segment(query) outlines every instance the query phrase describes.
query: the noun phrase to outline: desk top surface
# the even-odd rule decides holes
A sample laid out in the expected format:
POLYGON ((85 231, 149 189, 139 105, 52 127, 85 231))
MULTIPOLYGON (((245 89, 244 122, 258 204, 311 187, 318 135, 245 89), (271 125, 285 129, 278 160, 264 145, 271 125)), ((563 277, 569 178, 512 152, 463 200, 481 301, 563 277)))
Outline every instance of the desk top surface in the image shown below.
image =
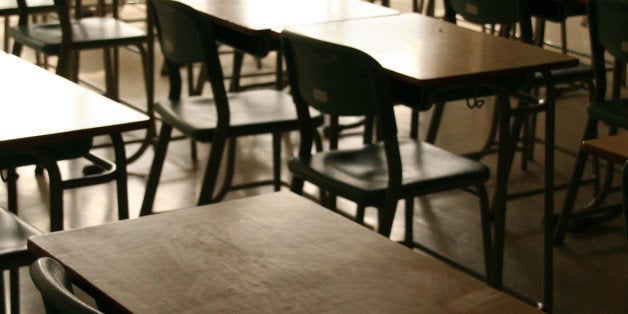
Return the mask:
POLYGON ((313 25, 289 27, 288 30, 327 41, 356 48, 369 54, 398 79, 420 87, 425 87, 462 84, 483 80, 492 80, 540 71, 574 66, 578 64, 578 59, 512 40, 501 38, 462 27, 419 14, 409 13, 400 15, 313 25))
POLYGON ((289 26, 313 24, 347 20, 399 14, 398 11, 361 0, 231 0, 227 1, 221 0, 178 0, 208 15, 214 23, 248 35, 254 35, 262 33, 270 36, 278 34, 284 28, 289 26))
POLYGON ((2 119, 0 126, 0 150, 7 150, 22 145, 40 144, 49 141, 87 137, 144 128, 150 124, 148 116, 76 84, 17 57, 9 54, 0 53, 0 91, 0 115, 2 119))
POLYGON ((113 300, 113 305, 134 312, 154 313, 159 312, 322 312, 415 312, 419 309, 426 313, 459 311, 468 312, 535 312, 534 308, 488 286, 478 280, 433 259, 411 250, 297 195, 284 191, 205 206, 179 210, 92 227, 58 232, 29 239, 29 250, 37 256, 51 256, 64 264, 78 285, 93 296, 113 300))

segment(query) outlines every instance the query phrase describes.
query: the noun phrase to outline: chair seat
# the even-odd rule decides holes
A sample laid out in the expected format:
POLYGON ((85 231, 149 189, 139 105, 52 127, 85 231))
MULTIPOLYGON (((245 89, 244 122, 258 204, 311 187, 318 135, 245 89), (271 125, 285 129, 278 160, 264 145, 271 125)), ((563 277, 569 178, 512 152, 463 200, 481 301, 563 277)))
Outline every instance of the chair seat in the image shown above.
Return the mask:
MULTIPOLYGON (((553 77, 555 84, 562 84, 573 83, 579 81, 589 81, 593 80, 594 75, 594 71, 592 65, 582 64, 578 64, 577 66, 566 68, 554 70, 550 71, 553 77)), ((536 72, 534 78, 534 82, 535 86, 543 86, 544 82, 542 74, 540 72, 536 72)))
MULTIPOLYGON (((332 151, 314 154, 309 162, 293 158, 289 163, 289 169, 297 176, 304 178, 316 185, 329 187, 336 194, 353 200, 357 202, 364 202, 368 204, 376 204, 381 201, 388 188, 388 173, 383 144, 373 144, 360 149, 332 151)), ((455 154, 422 141, 405 140, 399 142, 399 148, 402 161, 402 195, 422 195, 450 189, 460 188, 487 181, 490 176, 490 171, 486 166, 478 162, 455 154)))
POLYGON ((0 208, 0 263, 2 270, 25 265, 36 259, 27 251, 27 239, 31 236, 41 234, 41 232, 15 215, 8 211, 0 208))
MULTIPOLYGON (((119 45, 131 45, 146 40, 147 35, 145 31, 122 21, 109 17, 88 17, 72 22, 73 34, 73 41, 72 45, 78 49, 86 49, 101 48, 105 46, 109 47, 119 45)), ((62 33, 60 24, 56 23, 48 23, 35 25, 17 26, 11 28, 7 31, 15 40, 27 46, 32 47, 46 54, 58 54, 61 44, 61 37, 62 33)))
MULTIPOLYGON (((64 160, 78 158, 88 153, 92 147, 92 138, 88 138, 86 139, 79 139, 70 141, 58 142, 53 144, 45 145, 41 148, 48 153, 53 160, 64 160)), ((37 164, 39 161, 35 156, 28 154, 0 154, 0 169, 4 169, 14 167, 37 164)))
POLYGON ((596 101, 592 102, 587 108, 588 113, 591 118, 619 128, 628 129, 628 99, 624 98, 625 99, 620 99, 600 102, 596 101))
MULTIPOLYGON (((269 89, 262 89, 229 94, 230 122, 230 135, 234 136, 251 135, 276 131, 286 131, 298 129, 298 123, 296 109, 291 97, 288 93, 269 89)), ((158 102, 155 106, 155 110, 161 115, 162 120, 197 141, 208 142, 212 140, 217 120, 214 98, 197 96, 175 101, 167 100, 158 102)))

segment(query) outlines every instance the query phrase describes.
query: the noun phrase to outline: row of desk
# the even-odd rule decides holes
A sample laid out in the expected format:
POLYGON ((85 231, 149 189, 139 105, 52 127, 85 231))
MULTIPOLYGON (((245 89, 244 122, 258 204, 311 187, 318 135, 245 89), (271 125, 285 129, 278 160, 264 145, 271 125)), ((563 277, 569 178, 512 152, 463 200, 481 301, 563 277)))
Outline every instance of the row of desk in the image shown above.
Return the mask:
MULTIPOLYGON (((53 256, 68 269, 79 286, 115 310, 135 312, 162 312, 168 309, 266 310, 396 310, 409 311, 421 308, 436 311, 475 309, 482 311, 525 311, 521 304, 474 279, 434 262, 328 213, 321 207, 288 193, 278 193, 249 199, 185 210, 94 227, 61 232, 32 238, 28 248, 38 256, 53 256)), ((394 80, 415 87, 417 92, 466 86, 488 86, 496 92, 499 108, 499 132, 497 180, 492 207, 496 215, 493 251, 503 252, 503 246, 508 177, 518 136, 512 132, 511 119, 530 112, 513 107, 501 82, 510 77, 542 71, 548 83, 547 97, 541 108, 545 113, 545 218, 553 214, 554 95, 550 70, 577 65, 577 59, 531 46, 473 31, 417 14, 404 14, 359 0, 179 0, 205 14, 214 23, 219 41, 260 57, 279 47, 280 32, 284 29, 363 50, 380 62, 394 80)), ((75 117, 83 124, 69 131, 67 121, 62 130, 44 129, 35 137, 29 132, 9 138, 14 130, 3 131, 0 147, 8 149, 17 143, 26 144, 80 134, 86 136, 113 134, 148 126, 148 118, 121 105, 92 96, 60 96, 78 105, 55 108, 55 116, 75 117), (107 111, 97 117, 98 126, 91 126, 88 113, 107 111)), ((552 306, 552 230, 548 223, 545 232, 543 304, 547 310, 552 306)), ((494 254, 492 261, 495 272, 492 287, 501 288, 502 255, 494 254)), ((57 97, 53 89, 46 97, 57 97)), ((2 55, 2 61, 15 57, 2 55)), ((119 167, 124 167, 124 160, 118 160, 119 167)))

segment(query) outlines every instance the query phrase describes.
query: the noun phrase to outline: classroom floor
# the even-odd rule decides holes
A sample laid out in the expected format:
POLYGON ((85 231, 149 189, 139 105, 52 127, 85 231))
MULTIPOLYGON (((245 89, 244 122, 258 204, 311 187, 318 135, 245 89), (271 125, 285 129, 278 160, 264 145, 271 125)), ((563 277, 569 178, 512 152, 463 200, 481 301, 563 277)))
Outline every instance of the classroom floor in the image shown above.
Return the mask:
MULTIPOLYGON (((628 309, 628 247, 625 237, 625 228, 622 216, 607 223, 595 226, 583 232, 568 234, 563 246, 555 247, 554 305, 556 313, 625 313, 628 309)), ((477 197, 465 191, 452 191, 415 199, 414 240, 465 267, 482 273, 479 212, 477 197)), ((506 289, 528 300, 541 300, 542 219, 543 195, 534 195, 508 201, 504 283, 506 289)), ((155 202, 154 211, 174 210, 195 205, 208 149, 208 145, 198 144, 199 160, 196 164, 190 159, 190 141, 184 140, 171 143, 155 202)), ((491 99, 487 99, 487 104, 480 109, 468 110, 463 102, 447 104, 436 145, 458 153, 468 153, 480 149, 487 136, 493 107, 491 99)), ((564 92, 557 101, 556 143, 560 148, 556 153, 555 184, 564 184, 569 179, 586 118, 587 93, 583 89, 564 92)), ((65 229, 84 227, 116 220, 116 197, 113 183, 65 192, 65 229)), ((33 167, 18 168, 20 216, 42 230, 49 229, 46 177, 35 176, 33 167)), ((238 144, 235 182, 245 182, 270 177, 270 135, 239 139, 238 144)), ((140 57, 131 51, 123 50, 121 88, 124 101, 142 108, 146 107, 139 68, 140 57)), ((538 143, 534 159, 525 171, 521 170, 519 155, 515 160, 508 189, 513 192, 541 187, 543 176, 543 144, 538 143)), ((128 166, 131 217, 137 218, 153 153, 150 148, 140 159, 128 166)), ((28 277, 27 268, 22 268, 21 303, 23 313, 43 313, 43 306, 39 295, 28 277)), ((588 54, 588 34, 579 16, 568 20, 569 48, 578 53, 588 54)), ((99 52, 88 52, 82 56, 81 77, 82 83, 99 85, 102 77, 99 52)), ((246 56, 245 73, 274 69, 273 55, 263 59, 261 70, 256 67, 255 59, 246 56)), ((409 109, 399 106, 397 110, 400 137, 407 137, 409 126, 409 109)), ((272 192, 271 186, 231 192, 226 199, 231 199, 272 192)), ((298 143, 297 133, 284 137, 284 162, 294 153, 298 143)), ((403 238, 403 205, 401 201, 391 238, 396 241, 403 238)), ((156 98, 167 96, 167 79, 156 71, 156 98)), ((584 186, 578 195, 577 206, 583 207, 592 196, 592 187, 584 186)), ((79 162, 65 162, 62 167, 65 174, 78 173, 83 164, 79 162)), ((410 11, 410 0, 395 0, 392 6, 403 11, 410 11)), ((559 212, 564 198, 564 188, 555 193, 555 212, 559 212)), ((495 173, 496 159, 493 154, 480 159, 495 173)), ((431 115, 429 111, 421 114, 421 129, 424 135, 431 115)), ((350 202, 339 200, 341 211, 351 214, 355 207, 350 202)), ((142 6, 126 7, 125 12, 130 16, 142 15, 142 6)), ((557 40, 557 25, 549 24, 547 36, 549 40, 557 40)), ((342 138, 341 145, 349 146, 360 140, 356 135, 342 138)), ((231 54, 225 53, 223 59, 226 76, 230 71, 231 54)), ((366 223, 375 224, 375 210, 367 210, 366 223)), ((6 206, 6 188, 0 188, 0 206, 6 206)), ((124 135, 128 139, 142 138, 142 131, 124 135)), ((104 148, 98 151, 105 156, 111 156, 110 149, 104 148)), ((291 178, 284 166, 283 178, 287 183, 291 178)), ((127 152, 133 152, 138 145, 127 145, 127 152)), ((494 189, 494 178, 488 184, 490 194, 494 189)), ((609 200, 617 202, 619 197, 613 194, 609 200)), ((315 196, 316 190, 308 185, 308 190, 315 196)), ((33 55, 27 52, 23 57, 32 59, 33 55)), ((162 64, 158 55, 156 69, 162 64)), ((537 134, 542 134, 542 122, 537 134)))

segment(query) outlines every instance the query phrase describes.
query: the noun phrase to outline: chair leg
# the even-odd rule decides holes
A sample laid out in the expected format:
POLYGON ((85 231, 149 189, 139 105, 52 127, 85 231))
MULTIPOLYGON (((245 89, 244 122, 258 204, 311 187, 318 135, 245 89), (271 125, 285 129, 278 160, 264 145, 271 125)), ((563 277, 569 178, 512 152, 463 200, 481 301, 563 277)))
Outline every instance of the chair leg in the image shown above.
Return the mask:
POLYGON ((291 189, 290 187, 291 192, 301 195, 302 195, 303 191, 304 181, 303 179, 296 176, 293 176, 291 184, 291 189))
POLYGON ((499 105, 496 104, 493 109, 493 113, 491 121, 491 125, 489 130, 489 134, 482 149, 483 152, 488 152, 491 148, 496 142, 499 121, 499 105))
POLYGON ((104 48, 103 51, 104 68, 105 78, 105 96, 116 101, 120 100, 119 99, 118 84, 118 48, 104 48))
MULTIPOLYGON (((587 154, 580 151, 577 156, 576 161, 568 187, 562 210, 557 223, 554 235, 554 240, 555 244, 562 244, 563 242, 567 227, 568 222, 572 212, 580 182, 583 174, 587 159, 587 154)), ((592 138, 597 135, 597 121, 589 119, 584 133, 583 140, 592 138)))
POLYGON ((148 215, 152 213, 152 209, 159 181, 169 142, 172 131, 172 127, 165 123, 163 123, 160 132, 159 138, 155 149, 155 153, 149 174, 149 175, 143 201, 140 212, 140 216, 148 215))
POLYGON ((356 211, 355 221, 360 224, 362 225, 364 223, 365 207, 364 205, 358 204, 356 211))
POLYGON ((243 62, 244 54, 243 52, 238 50, 234 50, 234 55, 232 71, 232 76, 231 81, 229 87, 229 91, 232 92, 238 91, 240 88, 240 83, 241 73, 243 62))

